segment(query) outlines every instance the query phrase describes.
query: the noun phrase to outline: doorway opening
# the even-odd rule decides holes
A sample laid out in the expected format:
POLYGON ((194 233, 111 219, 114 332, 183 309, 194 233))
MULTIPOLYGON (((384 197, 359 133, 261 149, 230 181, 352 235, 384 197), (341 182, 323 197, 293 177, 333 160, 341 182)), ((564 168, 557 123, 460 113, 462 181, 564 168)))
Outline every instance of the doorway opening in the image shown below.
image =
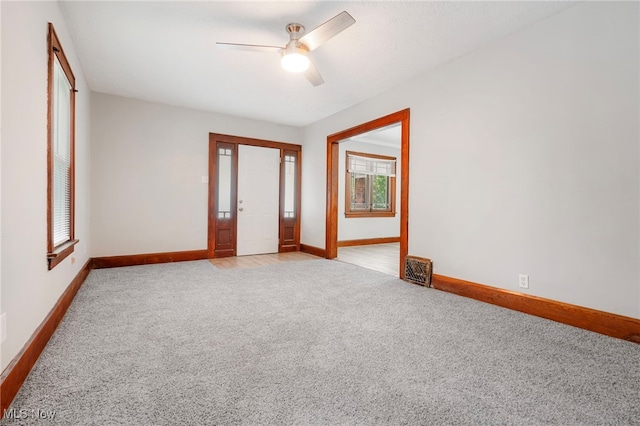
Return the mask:
MULTIPOLYGON (((397 266, 398 276, 404 280, 404 264, 408 251, 408 194, 409 186, 408 182, 409 174, 409 108, 377 119, 327 137, 327 200, 325 253, 327 259, 335 259, 338 255, 338 241, 340 178, 340 144, 355 139, 360 135, 379 130, 393 129, 399 126, 400 132, 400 156, 399 160, 400 168, 399 179, 400 195, 394 213, 399 215, 399 233, 397 266)), ((371 201, 363 203, 357 203, 367 198, 361 194, 372 186, 364 179, 360 182, 355 182, 359 175, 354 179, 354 189, 358 184, 358 199, 351 198, 352 206, 356 206, 356 215, 358 208, 369 209, 370 213, 378 207, 383 210, 384 205, 371 201)), ((375 160, 371 160, 374 168, 383 167, 375 160)), ((394 243, 397 241, 388 241, 380 238, 380 243, 394 243)), ((354 157, 366 157, 355 152, 354 157)), ((345 197, 345 205, 350 202, 345 197)), ((387 175, 396 174, 390 171, 387 175)), ((366 216, 366 212, 359 211, 366 216)), ((391 162, 388 157, 386 161, 391 162)), ((357 170, 356 165, 353 170, 357 170)), ((347 217, 347 213, 342 213, 347 217)))
POLYGON ((209 259, 242 255, 291 252, 300 250, 300 209, 301 145, 210 133, 209 138, 208 255, 209 259))

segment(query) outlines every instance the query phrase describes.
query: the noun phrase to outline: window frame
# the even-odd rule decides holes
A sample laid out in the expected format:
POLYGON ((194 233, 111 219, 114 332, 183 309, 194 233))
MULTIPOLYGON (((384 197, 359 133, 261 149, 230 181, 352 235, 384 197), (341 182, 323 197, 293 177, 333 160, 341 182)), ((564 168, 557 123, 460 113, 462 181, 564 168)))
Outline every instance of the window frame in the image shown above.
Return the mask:
MULTIPOLYGON (((373 210, 370 206, 369 210, 361 209, 351 210, 351 172, 349 172, 349 157, 350 155, 374 159, 390 160, 395 161, 394 174, 397 174, 397 158, 393 157, 376 154, 351 151, 345 151, 345 218, 366 217, 395 217, 396 213, 396 176, 387 176, 388 181, 390 202, 389 208, 384 210, 380 209, 373 210)), ((369 195, 373 198, 373 192, 369 195)))
POLYGON ((52 269, 74 251, 74 246, 79 242, 75 237, 75 214, 75 102, 76 85, 74 75, 56 33, 52 23, 48 23, 48 92, 47 143, 47 252, 48 270, 52 269), (68 172, 69 186, 69 238, 63 242, 55 245, 53 236, 54 226, 54 153, 54 116, 55 106, 54 85, 55 61, 56 57, 71 87, 69 95, 70 120, 69 137, 69 168, 68 172))

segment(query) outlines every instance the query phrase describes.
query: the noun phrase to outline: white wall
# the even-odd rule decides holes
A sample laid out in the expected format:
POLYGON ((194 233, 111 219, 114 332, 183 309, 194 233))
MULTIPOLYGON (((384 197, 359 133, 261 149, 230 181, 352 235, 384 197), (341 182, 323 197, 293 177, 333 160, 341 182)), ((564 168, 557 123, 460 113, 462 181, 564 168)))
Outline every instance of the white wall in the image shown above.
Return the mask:
POLYGON ((71 39, 57 2, 2 2, 2 44, 1 48, 2 62, 2 115, 1 214, 2 292, 1 311, 7 314, 7 339, 2 345, 0 362, 2 371, 22 348, 88 259, 89 231, 89 91, 71 39), (47 267, 47 45, 48 22, 52 22, 74 72, 78 92, 76 98, 76 162, 75 235, 80 241, 75 247, 75 252, 50 272, 47 267))
POLYGON ((300 144, 300 132, 298 128, 130 99, 102 94, 92 93, 92 165, 91 188, 93 195, 91 209, 92 257, 102 256, 207 249, 207 215, 208 185, 201 182, 201 177, 208 175, 208 136, 211 132, 300 144))
POLYGON ((399 237, 400 233, 400 190, 401 162, 400 149, 372 144, 358 141, 347 141, 339 143, 339 173, 338 196, 338 241, 388 237, 399 237), (345 195, 346 187, 345 183, 346 163, 345 156, 347 151, 354 151, 395 157, 397 161, 396 168, 396 217, 371 217, 361 218, 355 217, 345 218, 345 195))
POLYGON ((361 104, 304 128, 302 243, 324 247, 326 136, 404 108, 411 108, 410 150, 409 253, 433 259, 436 273, 517 291, 518 273, 530 274, 530 294, 640 319, 640 285, 639 50, 639 3, 585 2, 493 43, 361 104))

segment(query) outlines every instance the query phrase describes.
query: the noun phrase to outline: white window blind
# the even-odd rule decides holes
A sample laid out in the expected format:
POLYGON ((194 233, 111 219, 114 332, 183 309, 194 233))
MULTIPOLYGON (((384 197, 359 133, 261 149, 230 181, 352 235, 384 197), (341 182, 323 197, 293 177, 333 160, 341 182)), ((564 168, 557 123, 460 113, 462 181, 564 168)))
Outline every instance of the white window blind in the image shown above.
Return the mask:
POLYGON ((371 175, 375 175, 391 177, 395 177, 395 172, 396 160, 389 160, 363 157, 351 154, 348 154, 348 171, 351 173, 357 173, 371 175))
POLYGON ((54 88, 53 93, 53 191, 52 239, 54 247, 70 240, 71 232, 71 172, 71 93, 72 87, 65 74, 56 56, 55 58, 53 84, 54 88))

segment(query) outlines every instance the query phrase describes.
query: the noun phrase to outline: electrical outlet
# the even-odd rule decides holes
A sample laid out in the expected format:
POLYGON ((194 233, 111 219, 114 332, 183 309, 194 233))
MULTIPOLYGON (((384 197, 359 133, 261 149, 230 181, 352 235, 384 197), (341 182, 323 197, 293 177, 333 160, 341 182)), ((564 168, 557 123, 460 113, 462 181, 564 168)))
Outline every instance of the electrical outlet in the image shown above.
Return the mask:
POLYGON ((518 284, 520 288, 528 289, 529 287, 529 276, 524 274, 520 274, 519 277, 519 282, 518 284))
POLYGON ((6 319, 6 313, 3 313, 0 317, 0 343, 1 343, 5 341, 7 336, 6 319))
POLYGON ((209 180, 208 176, 201 176, 201 183, 206 184, 207 184, 209 180))

